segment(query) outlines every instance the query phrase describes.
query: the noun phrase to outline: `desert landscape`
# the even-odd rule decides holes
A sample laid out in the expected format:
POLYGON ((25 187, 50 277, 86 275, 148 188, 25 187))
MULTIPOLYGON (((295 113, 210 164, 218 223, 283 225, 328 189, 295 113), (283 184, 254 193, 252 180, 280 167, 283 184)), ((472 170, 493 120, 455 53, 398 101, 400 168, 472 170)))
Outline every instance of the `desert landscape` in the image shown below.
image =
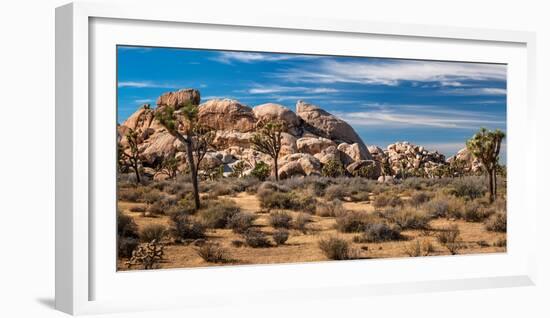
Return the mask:
POLYGON ((308 262, 318 261, 495 253, 506 253, 506 166, 499 161, 504 132, 478 127, 472 137, 463 141, 462 149, 448 158, 437 150, 403 141, 396 141, 388 145, 369 145, 348 122, 316 105, 300 100, 295 103, 295 111, 276 103, 266 103, 251 107, 231 98, 212 98, 202 103, 199 89, 187 88, 162 93, 153 105, 145 102, 118 125, 117 232, 118 270, 177 268, 231 265, 308 262))

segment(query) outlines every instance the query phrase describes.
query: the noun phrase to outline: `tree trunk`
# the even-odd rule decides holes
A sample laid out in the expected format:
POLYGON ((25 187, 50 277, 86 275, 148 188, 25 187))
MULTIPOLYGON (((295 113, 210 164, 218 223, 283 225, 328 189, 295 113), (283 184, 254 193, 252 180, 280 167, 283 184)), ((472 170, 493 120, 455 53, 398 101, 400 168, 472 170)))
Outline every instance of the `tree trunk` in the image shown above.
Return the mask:
POLYGON ((274 164, 275 174, 275 178, 277 182, 279 181, 278 170, 278 156, 276 156, 272 159, 274 159, 274 164))
POLYGON ((493 183, 494 181, 493 192, 494 190, 493 200, 496 200, 497 196, 497 171, 495 168, 493 171, 493 183))
POLYGON ((193 188, 193 192, 195 204, 195 207, 197 210, 200 209, 200 201, 198 185, 197 167, 195 167, 195 165, 192 150, 192 146, 190 142, 186 141, 184 143, 186 150, 187 160, 191 175, 193 188))
POLYGON ((494 201, 494 173, 492 169, 488 171, 489 181, 490 200, 490 203, 493 203, 494 201))
POLYGON ((141 180, 139 172, 139 168, 137 163, 135 163, 132 165, 135 172, 136 177, 136 181, 138 184, 141 183, 141 180))

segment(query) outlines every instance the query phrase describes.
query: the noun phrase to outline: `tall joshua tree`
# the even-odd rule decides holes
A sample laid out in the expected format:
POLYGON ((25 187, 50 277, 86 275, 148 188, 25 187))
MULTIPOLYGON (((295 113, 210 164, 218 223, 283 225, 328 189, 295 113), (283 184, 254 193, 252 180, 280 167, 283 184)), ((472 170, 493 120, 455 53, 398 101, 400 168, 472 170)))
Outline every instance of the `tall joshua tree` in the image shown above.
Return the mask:
POLYGON ((494 131, 490 131, 482 127, 466 144, 468 149, 472 154, 472 155, 480 160, 485 169, 488 174, 489 182, 490 202, 492 202, 496 199, 497 187, 497 172, 501 143, 505 136, 504 132, 497 129, 494 131))
POLYGON ((275 175, 276 181, 279 181, 278 170, 278 159, 281 148, 282 140, 282 133, 284 130, 284 123, 280 121, 270 121, 265 124, 261 123, 258 132, 254 134, 251 140, 253 145, 253 149, 262 153, 269 155, 273 159, 274 163, 275 175))
POLYGON ((139 132, 134 130, 130 128, 127 133, 126 136, 128 144, 127 148, 130 152, 123 151, 119 154, 124 156, 128 159, 130 166, 135 173, 136 177, 136 183, 140 183, 141 181, 139 169, 140 154, 139 147, 140 138, 139 136, 139 132))
POLYGON ((172 135, 184 145, 186 153, 187 161, 191 176, 193 188, 193 192, 196 210, 201 208, 198 184, 198 165, 208 150, 208 145, 204 146, 209 139, 204 137, 211 135, 211 132, 201 127, 198 121, 198 106, 191 103, 177 106, 177 112, 172 106, 164 105, 159 105, 157 110, 155 116, 166 129, 172 135), (181 133, 178 129, 180 125, 183 129, 181 133), (194 151, 198 155, 195 161, 194 151))

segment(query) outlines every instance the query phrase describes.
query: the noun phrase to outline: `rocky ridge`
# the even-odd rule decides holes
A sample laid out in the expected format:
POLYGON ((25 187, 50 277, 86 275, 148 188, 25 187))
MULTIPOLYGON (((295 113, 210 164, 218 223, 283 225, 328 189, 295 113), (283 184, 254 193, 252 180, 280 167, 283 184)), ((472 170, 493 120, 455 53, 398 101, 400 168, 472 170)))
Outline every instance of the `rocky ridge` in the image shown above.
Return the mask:
MULTIPOLYGON (((166 105, 177 107, 182 104, 191 103, 198 105, 198 122, 215 130, 213 145, 214 150, 209 152, 201 164, 201 170, 222 166, 225 175, 230 174, 238 162, 246 167, 245 174, 250 172, 257 162, 263 161, 271 165, 273 160, 268 156, 252 149, 251 139, 259 124, 273 120, 285 122, 286 131, 282 134, 282 146, 279 162, 279 174, 282 179, 295 176, 320 175, 324 164, 334 161, 342 165, 348 173, 354 174, 365 167, 369 168, 368 177, 376 179, 381 176, 385 181, 390 176, 397 176, 404 171, 419 171, 430 177, 430 172, 441 166, 450 164, 441 153, 428 151, 422 147, 404 142, 391 144, 385 150, 373 145, 368 147, 349 124, 315 105, 300 101, 296 105, 296 113, 282 105, 271 103, 256 106, 252 108, 232 99, 212 99, 200 105, 200 91, 193 89, 184 89, 163 94, 157 99, 157 108, 166 105)), ((118 140, 123 148, 128 144, 124 136, 130 128, 140 133, 140 143, 139 147, 144 170, 158 178, 163 178, 154 173, 166 158, 173 157, 179 159, 181 171, 186 167, 183 145, 171 135, 165 129, 155 118, 156 109, 146 103, 117 127, 118 140)), ((455 156, 448 159, 452 161, 454 157, 472 161, 472 158, 462 151, 455 156)))

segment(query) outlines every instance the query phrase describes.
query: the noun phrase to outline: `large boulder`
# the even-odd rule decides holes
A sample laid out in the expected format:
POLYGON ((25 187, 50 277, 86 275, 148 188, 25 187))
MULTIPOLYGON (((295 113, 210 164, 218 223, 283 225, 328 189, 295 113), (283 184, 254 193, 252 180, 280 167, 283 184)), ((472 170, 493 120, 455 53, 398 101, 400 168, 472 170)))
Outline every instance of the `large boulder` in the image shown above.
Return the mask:
POLYGON ((242 147, 246 148, 251 147, 251 139, 253 135, 250 131, 245 133, 236 131, 217 130, 214 137, 213 142, 213 146, 217 149, 224 149, 235 146, 242 147))
POLYGON ((321 165, 320 161, 312 155, 303 153, 295 153, 282 157, 279 161, 279 177, 283 179, 291 177, 297 175, 320 175, 321 165))
POLYGON ((364 154, 361 150, 360 145, 356 143, 352 144, 344 143, 340 143, 337 148, 340 153, 340 157, 342 162, 346 165, 347 165, 354 162, 362 160, 369 160, 369 158, 364 156, 364 154))
POLYGON ((299 152, 311 154, 313 155, 319 153, 324 149, 328 147, 337 146, 335 142, 329 139, 321 137, 302 137, 296 141, 296 145, 299 152))
POLYGON ((281 137, 281 146, 280 155, 281 157, 286 155, 295 153, 298 151, 297 146, 297 139, 291 134, 282 132, 281 137))
POLYGON ((322 164, 326 164, 331 161, 334 161, 341 162, 340 155, 340 151, 335 147, 337 146, 330 146, 328 147, 323 149, 318 153, 313 156, 318 159, 322 164))
POLYGON ((456 155, 452 156, 447 159, 447 163, 448 163, 457 167, 462 167, 464 173, 476 173, 482 171, 483 167, 482 162, 477 158, 465 147, 459 150, 456 155), (457 164, 457 160, 461 162, 457 164))
POLYGON ((216 130, 222 130, 244 132, 252 132, 255 128, 256 118, 251 108, 242 104, 235 100, 227 99, 214 99, 206 102, 199 106, 198 119, 201 124, 216 130))
POLYGON ((157 106, 165 106, 174 107, 176 110, 183 106, 187 104, 199 105, 200 101, 200 92, 195 89, 183 89, 173 92, 169 92, 161 95, 157 100, 157 106))
POLYGON ((381 174, 381 165, 377 161, 371 160, 361 160, 352 163, 347 166, 346 169, 351 175, 355 175, 372 179, 377 179, 381 174))
POLYGON ((178 149, 184 148, 180 141, 166 131, 158 132, 154 134, 143 143, 140 146, 140 151, 141 159, 144 163, 148 165, 153 166, 160 164, 166 157, 174 156, 178 149))
POLYGON ((296 107, 297 114, 304 122, 304 128, 309 131, 315 134, 335 141, 338 143, 345 142, 350 144, 357 143, 363 158, 368 159, 372 159, 372 158, 366 146, 358 135, 350 125, 344 121, 316 106, 302 101, 298 101, 296 107))
POLYGON ((258 122, 266 123, 270 121, 279 121, 284 123, 288 132, 295 136, 299 136, 302 132, 301 125, 301 119, 291 110, 281 105, 272 103, 268 103, 260 105, 253 108, 253 112, 258 122))

